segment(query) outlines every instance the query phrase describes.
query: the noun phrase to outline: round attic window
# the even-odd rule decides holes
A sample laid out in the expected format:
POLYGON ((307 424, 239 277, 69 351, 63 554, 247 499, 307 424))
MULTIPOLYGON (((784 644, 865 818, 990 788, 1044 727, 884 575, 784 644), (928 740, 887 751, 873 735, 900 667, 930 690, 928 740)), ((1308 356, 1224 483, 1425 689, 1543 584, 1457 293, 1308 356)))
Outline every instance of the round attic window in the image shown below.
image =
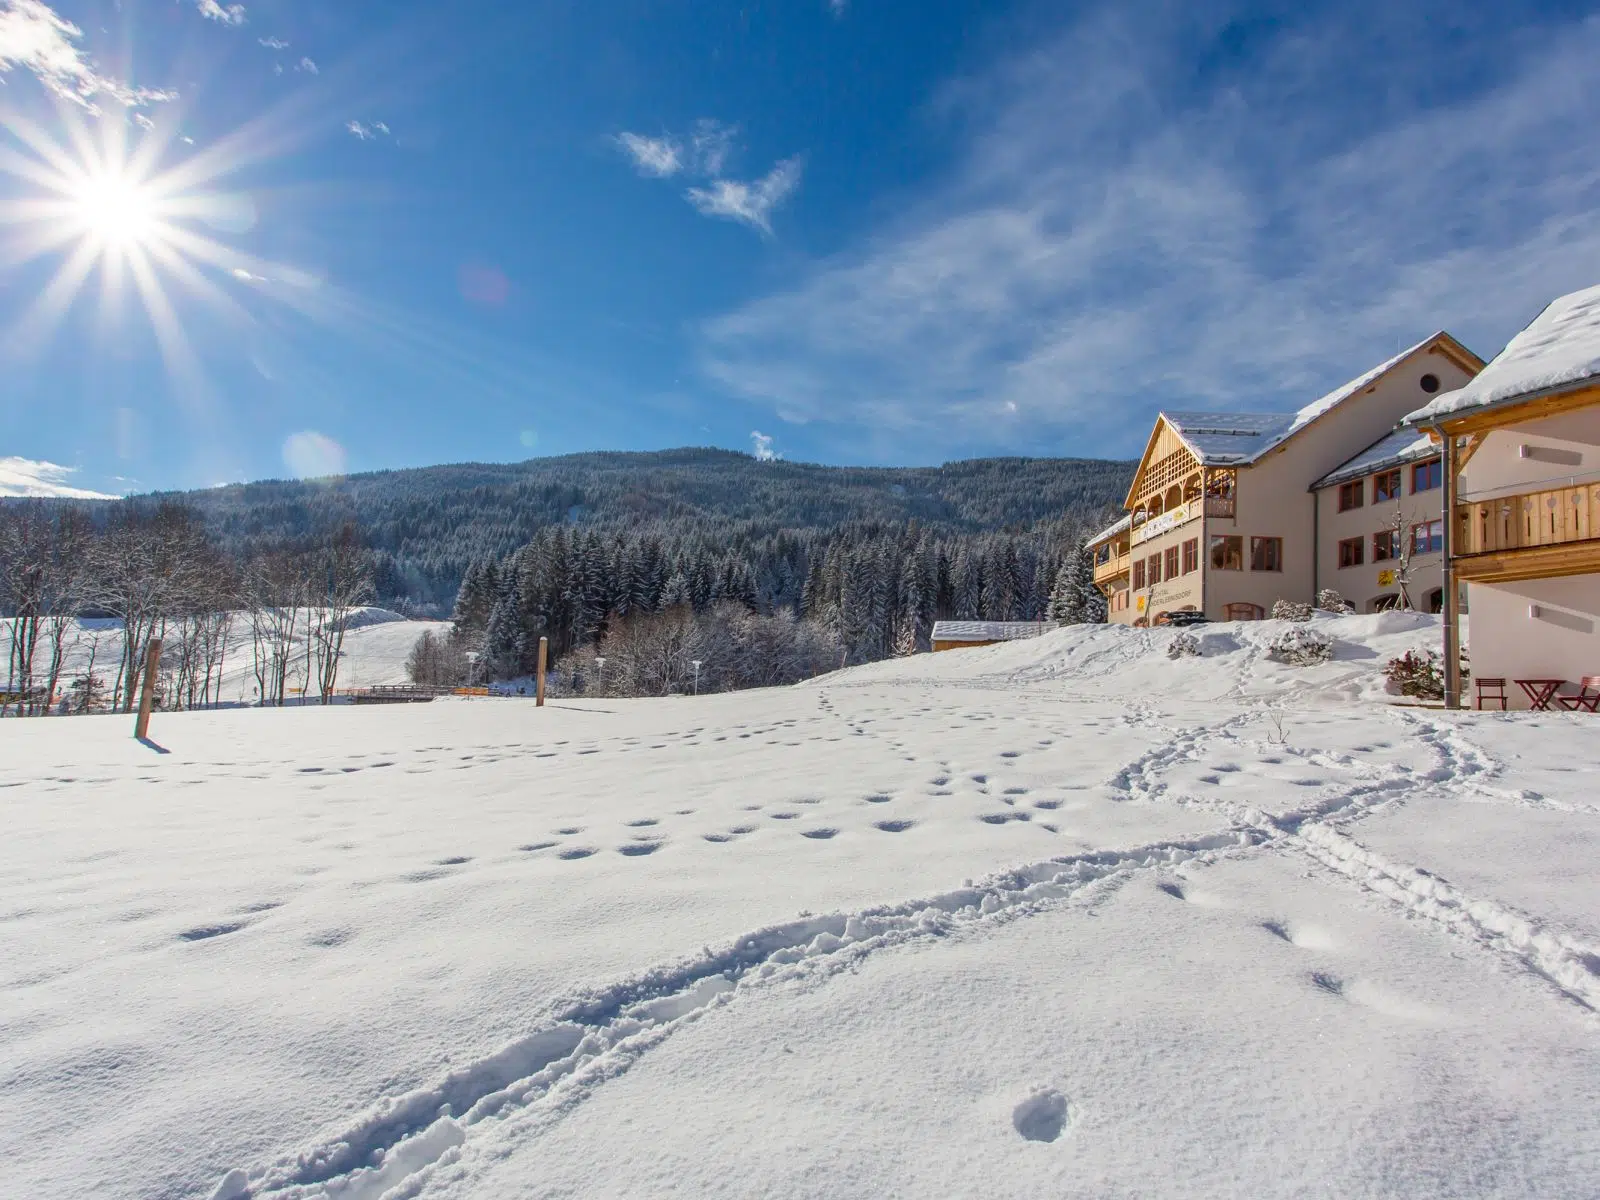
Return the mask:
POLYGON ((1422 389, 1425 393, 1431 394, 1437 392, 1440 386, 1440 381, 1438 377, 1431 373, 1423 375, 1419 381, 1422 389))

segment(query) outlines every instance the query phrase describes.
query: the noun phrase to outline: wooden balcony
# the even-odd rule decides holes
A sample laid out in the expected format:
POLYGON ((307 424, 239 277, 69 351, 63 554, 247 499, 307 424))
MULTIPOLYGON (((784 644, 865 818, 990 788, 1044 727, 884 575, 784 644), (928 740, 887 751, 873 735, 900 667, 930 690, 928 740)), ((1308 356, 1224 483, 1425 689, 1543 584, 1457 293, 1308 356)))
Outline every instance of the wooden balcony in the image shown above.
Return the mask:
POLYGON ((1600 561, 1600 482, 1509 495, 1457 504, 1453 557, 1463 578, 1488 582, 1587 573, 1600 561))
POLYGON ((1128 575, 1131 569, 1131 553, 1111 556, 1105 563, 1096 563, 1094 567, 1093 582, 1097 584, 1128 575))
POLYGON ((1205 515, 1209 517, 1226 518, 1230 519, 1235 517, 1236 509, 1236 499, 1231 496, 1210 496, 1205 499, 1205 515))

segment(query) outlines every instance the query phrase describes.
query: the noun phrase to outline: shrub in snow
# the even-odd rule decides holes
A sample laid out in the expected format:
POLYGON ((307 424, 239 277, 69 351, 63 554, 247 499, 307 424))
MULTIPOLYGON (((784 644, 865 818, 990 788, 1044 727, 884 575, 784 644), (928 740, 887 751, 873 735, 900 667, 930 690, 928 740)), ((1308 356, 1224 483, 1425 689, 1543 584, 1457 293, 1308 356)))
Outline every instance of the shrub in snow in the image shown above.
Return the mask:
POLYGON ((1297 666, 1310 666, 1330 661, 1333 655, 1332 639, 1320 632, 1309 628, 1293 628, 1279 635, 1269 646, 1268 657, 1275 661, 1297 666))
POLYGON ((1388 661, 1384 670, 1391 690, 1407 696, 1438 700, 1444 697, 1444 682, 1442 670, 1442 656, 1438 651, 1429 650, 1425 652, 1413 650, 1388 661))
POLYGON ((1168 657, 1174 659, 1189 656, 1201 657, 1201 648, 1199 640, 1194 634, 1185 632, 1177 634, 1167 648, 1168 657))
POLYGON ((1316 594, 1315 607, 1324 611, 1337 614, 1349 614, 1355 610, 1342 596, 1339 592, 1333 589, 1323 589, 1316 594))
POLYGON ((1299 622, 1310 621, 1313 610, 1310 604, 1279 599, 1274 604, 1271 611, 1271 618, 1299 622))

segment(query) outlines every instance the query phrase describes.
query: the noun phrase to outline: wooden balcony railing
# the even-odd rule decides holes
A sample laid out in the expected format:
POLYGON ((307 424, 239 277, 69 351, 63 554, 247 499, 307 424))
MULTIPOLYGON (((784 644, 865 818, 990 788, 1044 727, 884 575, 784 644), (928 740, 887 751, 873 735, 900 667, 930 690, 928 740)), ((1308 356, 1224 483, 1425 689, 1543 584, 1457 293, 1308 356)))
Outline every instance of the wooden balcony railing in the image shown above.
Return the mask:
POLYGON ((1209 517, 1230 518, 1235 517, 1235 499, 1230 496, 1226 497, 1212 496, 1205 499, 1205 515, 1209 517))
POLYGON ((1454 555, 1459 557, 1557 545, 1600 539, 1600 484, 1586 484, 1457 504, 1454 555))
POLYGON ((1126 553, 1110 557, 1105 563, 1095 563, 1093 581, 1097 584, 1129 574, 1131 567, 1131 553, 1126 553))

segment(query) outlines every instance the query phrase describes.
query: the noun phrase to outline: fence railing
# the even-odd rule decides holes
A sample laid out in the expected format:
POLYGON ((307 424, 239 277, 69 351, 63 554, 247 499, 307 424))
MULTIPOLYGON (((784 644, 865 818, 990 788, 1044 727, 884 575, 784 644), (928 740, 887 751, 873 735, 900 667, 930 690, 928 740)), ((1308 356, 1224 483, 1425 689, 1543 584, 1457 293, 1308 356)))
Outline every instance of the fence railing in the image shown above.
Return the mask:
POLYGON ((1515 494, 1457 505, 1454 554, 1458 557, 1520 549, 1560 545, 1600 538, 1600 483, 1515 494))

